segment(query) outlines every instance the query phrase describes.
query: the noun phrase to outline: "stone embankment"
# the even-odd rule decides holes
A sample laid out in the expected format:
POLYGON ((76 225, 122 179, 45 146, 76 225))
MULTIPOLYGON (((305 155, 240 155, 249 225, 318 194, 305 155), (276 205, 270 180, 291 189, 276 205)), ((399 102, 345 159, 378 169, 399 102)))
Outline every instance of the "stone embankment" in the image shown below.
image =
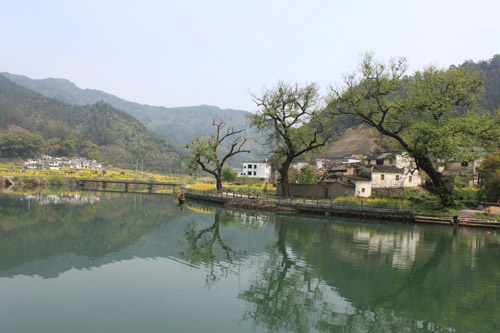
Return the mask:
POLYGON ((296 212, 319 215, 344 216, 364 218, 368 218, 410 222, 414 222, 414 215, 412 210, 406 210, 377 207, 347 206, 332 204, 311 203, 297 202, 285 200, 277 200, 242 197, 238 198, 230 196, 218 195, 213 195, 201 193, 186 192, 186 198, 206 201, 231 207, 269 211, 286 212, 296 212))

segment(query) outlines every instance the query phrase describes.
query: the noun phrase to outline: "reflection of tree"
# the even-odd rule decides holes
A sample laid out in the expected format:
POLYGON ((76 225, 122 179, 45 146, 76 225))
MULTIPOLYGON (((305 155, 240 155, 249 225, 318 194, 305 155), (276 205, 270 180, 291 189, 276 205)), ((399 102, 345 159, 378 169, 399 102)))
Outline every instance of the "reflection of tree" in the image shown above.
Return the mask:
POLYGON ((193 264, 202 263, 208 268, 207 283, 216 280, 221 276, 225 277, 229 272, 233 263, 233 259, 237 252, 232 249, 222 238, 220 229, 221 225, 227 225, 234 221, 234 217, 228 214, 224 214, 218 209, 215 214, 214 223, 208 227, 201 230, 196 230, 196 226, 193 222, 189 224, 185 232, 185 237, 186 245, 185 250, 179 254, 193 264))
POLYGON ((255 324, 264 326, 270 331, 276 331, 285 330, 301 332, 309 331, 314 325, 324 319, 322 314, 326 304, 323 300, 323 296, 325 287, 304 267, 296 261, 286 248, 286 238, 289 226, 285 223, 279 224, 278 239, 276 250, 267 257, 258 271, 258 275, 247 290, 242 292, 239 297, 251 303, 250 307, 245 314, 245 319, 252 319, 255 324))
MULTIPOLYGON (((274 251, 259 258, 255 276, 250 282, 248 287, 238 296, 248 302, 248 308, 244 316, 244 320, 251 320, 256 325, 265 327, 269 331, 286 331, 305 332, 315 330, 328 332, 340 330, 353 331, 395 331, 421 329, 445 330, 454 324, 429 315, 427 310, 418 307, 432 300, 426 292, 421 290, 424 281, 431 283, 436 280, 434 275, 437 267, 444 263, 438 256, 449 254, 447 241, 439 238, 434 239, 433 251, 422 260, 410 271, 395 271, 390 260, 385 260, 382 252, 365 255, 366 247, 353 247, 351 242, 345 240, 352 239, 352 232, 348 232, 347 239, 345 234, 309 226, 297 229, 295 224, 276 223, 278 240, 274 251), (422 293, 426 293, 427 302, 422 302, 422 293), (294 253, 300 253, 300 257, 296 257, 294 253)), ((433 310, 439 313, 449 313, 450 305, 433 310)), ((440 295, 444 304, 450 295, 440 295)))

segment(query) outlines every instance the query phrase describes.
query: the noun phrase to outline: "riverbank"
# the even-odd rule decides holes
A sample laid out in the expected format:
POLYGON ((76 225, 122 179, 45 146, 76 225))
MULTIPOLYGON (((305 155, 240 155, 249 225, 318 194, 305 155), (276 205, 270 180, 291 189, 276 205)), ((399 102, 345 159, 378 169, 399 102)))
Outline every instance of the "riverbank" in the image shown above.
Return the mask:
POLYGON ((236 197, 228 193, 222 193, 217 195, 187 191, 185 194, 188 199, 203 201, 235 208, 241 208, 254 210, 283 212, 330 216, 341 216, 367 219, 386 220, 411 223, 430 224, 436 224, 467 227, 500 228, 500 222, 497 220, 478 218, 474 218, 466 216, 443 216, 423 215, 415 214, 414 210, 410 208, 395 208, 364 206, 359 206, 336 204, 332 202, 328 203, 310 202, 305 201, 301 202, 289 200, 252 197, 236 197))
POLYGON ((339 216, 380 219, 387 220, 409 222, 414 222, 414 214, 412 210, 407 209, 376 207, 348 206, 336 204, 330 204, 303 202, 266 198, 240 197, 236 197, 229 195, 215 195, 200 193, 189 192, 185 192, 186 198, 219 204, 230 207, 269 211, 274 211, 296 213, 302 213, 315 215, 334 216, 339 216))

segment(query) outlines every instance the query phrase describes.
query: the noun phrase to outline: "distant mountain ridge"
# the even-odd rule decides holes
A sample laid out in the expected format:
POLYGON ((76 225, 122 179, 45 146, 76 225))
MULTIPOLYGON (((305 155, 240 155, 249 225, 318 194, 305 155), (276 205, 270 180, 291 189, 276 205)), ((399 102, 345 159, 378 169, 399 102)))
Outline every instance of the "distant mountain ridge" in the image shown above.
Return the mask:
POLYGON ((74 137, 78 145, 87 139, 98 146, 99 150, 104 162, 123 167, 133 167, 137 159, 144 159, 144 165, 147 169, 172 173, 185 171, 185 151, 169 141, 164 137, 151 131, 132 116, 102 101, 90 105, 78 106, 67 104, 53 98, 46 97, 34 91, 17 84, 4 76, 0 74, 0 128, 3 132, 13 125, 21 127, 32 133, 38 134, 55 145, 70 137, 74 137))
POLYGON ((103 100, 118 109, 122 110, 136 118, 153 131, 166 137, 176 144, 185 144, 193 137, 203 133, 207 134, 212 132, 212 121, 214 117, 218 116, 236 129, 248 128, 248 137, 256 137, 255 132, 250 128, 247 117, 251 112, 234 109, 221 109, 215 106, 205 105, 181 107, 173 107, 153 106, 131 102, 99 90, 78 88, 72 81, 57 78, 35 79, 20 75, 6 73, 0 73, 16 83, 41 94, 47 97, 55 98, 65 103, 73 105, 82 105, 93 104, 103 100))

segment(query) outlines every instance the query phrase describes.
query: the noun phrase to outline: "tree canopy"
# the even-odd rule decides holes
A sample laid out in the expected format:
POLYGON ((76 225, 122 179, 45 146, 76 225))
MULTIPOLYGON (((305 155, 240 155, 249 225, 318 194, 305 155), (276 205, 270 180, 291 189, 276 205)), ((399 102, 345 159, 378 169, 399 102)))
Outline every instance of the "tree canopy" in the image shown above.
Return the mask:
POLYGON ((482 188, 486 196, 488 201, 497 202, 500 198, 500 152, 497 151, 493 153, 487 154, 484 158, 479 169, 479 173, 481 181, 482 188))
POLYGON ((268 147, 279 161, 278 171, 281 177, 282 192, 284 196, 289 196, 288 177, 289 167, 293 160, 307 152, 317 149, 326 145, 332 139, 332 132, 328 131, 322 112, 322 107, 317 84, 308 84, 304 86, 288 84, 280 81, 277 86, 264 92, 261 96, 253 96, 254 101, 259 109, 255 114, 251 116, 252 124, 260 131, 265 134, 268 147))
POLYGON ((12 133, 8 133, 0 136, 0 152, 3 157, 30 158, 37 157, 44 153, 46 148, 46 143, 41 136, 24 131, 17 131, 12 133))
POLYGON ((332 116, 347 115, 356 117, 382 134, 393 139, 415 160, 417 167, 425 171, 432 181, 434 191, 440 196, 442 204, 448 206, 453 204, 451 197, 452 188, 439 171, 435 162, 439 160, 472 158, 475 152, 474 147, 480 146, 487 147, 499 144, 498 139, 500 124, 498 115, 492 116, 490 112, 483 112, 474 108, 482 85, 481 75, 470 66, 453 67, 448 69, 440 69, 430 66, 416 72, 411 76, 406 75, 408 66, 405 58, 392 59, 388 64, 375 61, 372 54, 367 54, 361 62, 358 73, 347 76, 344 81, 344 88, 332 90, 329 103, 329 111, 332 116))

